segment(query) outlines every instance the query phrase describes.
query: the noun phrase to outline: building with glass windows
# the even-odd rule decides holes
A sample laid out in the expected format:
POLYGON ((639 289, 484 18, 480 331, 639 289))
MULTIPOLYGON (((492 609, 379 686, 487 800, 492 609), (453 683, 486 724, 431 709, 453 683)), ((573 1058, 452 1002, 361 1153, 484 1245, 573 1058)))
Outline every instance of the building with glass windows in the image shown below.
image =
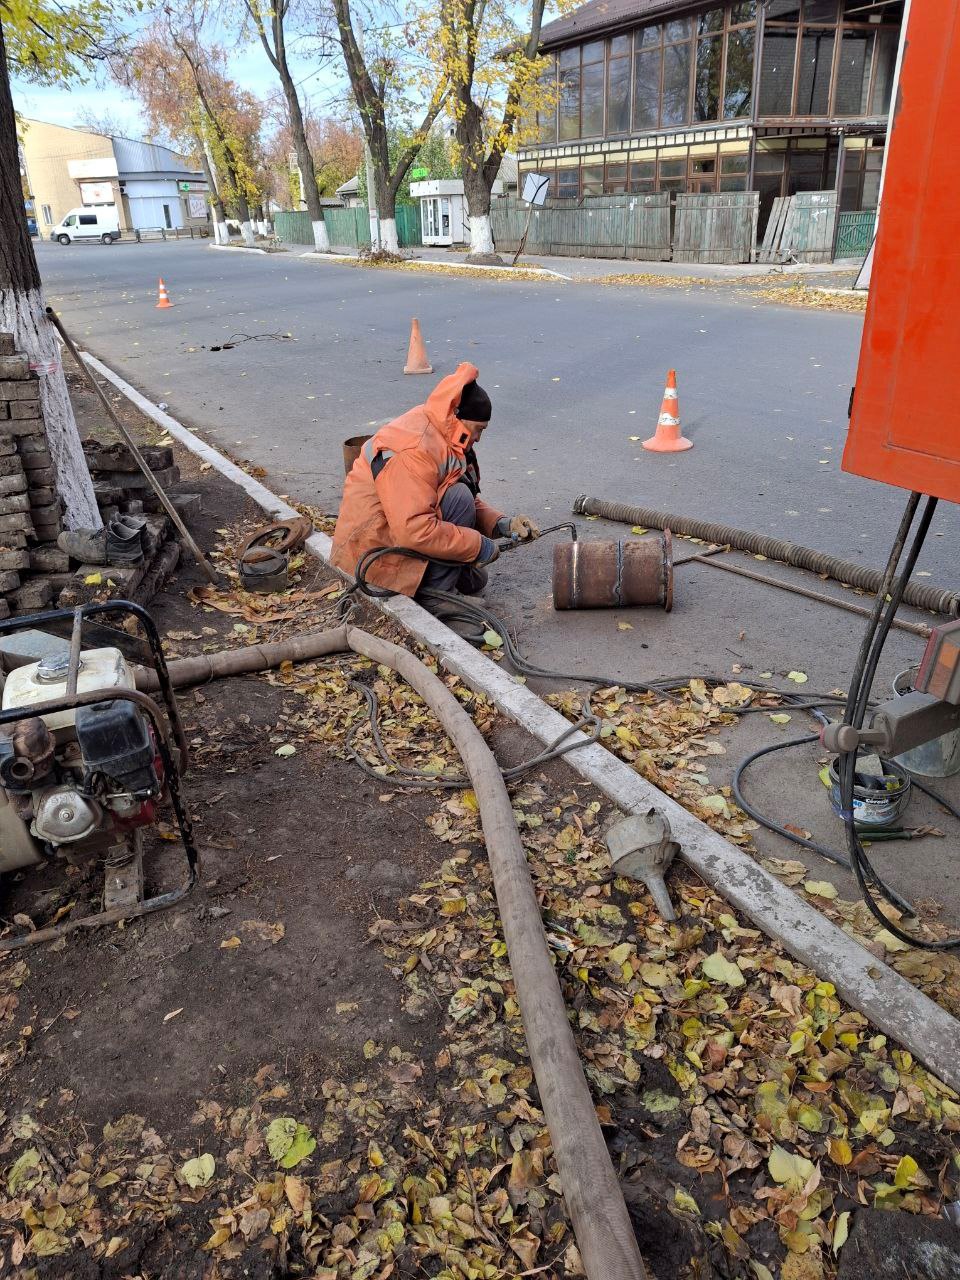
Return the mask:
POLYGON ((837 189, 841 211, 876 208, 904 0, 732 0, 710 6, 685 0, 590 0, 542 30, 541 50, 551 61, 543 79, 552 105, 539 111, 536 126, 539 142, 520 148, 520 187, 528 170, 549 175, 551 196, 562 198, 621 193, 759 191, 761 230, 776 197, 804 191, 837 189))

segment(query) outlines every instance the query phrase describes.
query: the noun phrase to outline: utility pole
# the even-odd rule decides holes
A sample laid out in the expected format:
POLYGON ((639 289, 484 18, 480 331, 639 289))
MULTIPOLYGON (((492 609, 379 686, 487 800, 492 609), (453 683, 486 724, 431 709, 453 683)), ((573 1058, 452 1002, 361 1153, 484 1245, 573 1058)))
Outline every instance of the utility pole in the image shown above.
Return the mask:
MULTIPOLYGON (((377 199, 372 155, 366 133, 364 129, 364 151, 365 171, 371 245, 374 251, 379 251, 381 247, 380 220, 377 205, 377 199)), ((362 57, 364 57, 364 30, 361 19, 358 33, 357 42, 362 57)))

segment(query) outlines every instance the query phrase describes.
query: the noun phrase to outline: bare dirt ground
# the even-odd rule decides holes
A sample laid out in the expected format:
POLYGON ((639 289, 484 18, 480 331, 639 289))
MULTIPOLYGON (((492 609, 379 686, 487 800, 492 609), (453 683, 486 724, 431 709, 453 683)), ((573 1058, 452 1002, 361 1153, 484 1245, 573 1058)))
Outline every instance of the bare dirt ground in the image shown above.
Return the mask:
MULTIPOLYGON (((355 678, 376 690, 387 747, 408 766, 453 775, 460 765, 431 714, 392 674, 352 657, 207 685, 180 697, 194 757, 185 782, 203 863, 199 886, 179 907, 151 918, 0 958, 0 1277, 372 1280, 430 1276, 458 1280, 582 1275, 527 1055, 472 790, 403 790, 361 771, 346 749, 349 738, 372 767, 377 760, 355 678)), ((654 1280, 877 1278, 894 1253, 912 1280, 957 1276, 956 1232, 935 1215, 960 1193, 958 1098, 683 869, 670 879, 681 920, 665 926, 638 884, 611 877, 601 835, 611 808, 560 761, 534 771, 511 789, 559 978, 648 1269, 654 1280)), ((153 606, 172 656, 211 651, 333 625, 335 582, 303 560, 288 594, 253 598, 230 586, 212 595, 191 563, 153 606)), ((712 791, 696 779, 708 766, 725 704, 691 693, 676 711, 620 699, 612 690, 602 703, 613 746, 696 808, 712 791)), ((2 926, 23 914, 38 926, 94 908, 100 875, 59 862, 0 885, 2 926)), ((206 505, 194 532, 226 571, 259 514, 228 485, 184 454, 180 467, 206 505)), ((479 698, 449 680, 506 766, 533 754, 533 744, 479 698)), ((167 823, 151 838, 146 871, 153 885, 173 885, 183 868, 174 830, 167 823)), ((750 829, 729 805, 703 804, 703 816, 743 844, 750 829)), ((917 981, 949 991, 954 971, 929 969, 917 981)), ((77 405, 89 426, 93 409, 82 393, 77 405)), ((370 613, 361 623, 391 633, 370 613)))

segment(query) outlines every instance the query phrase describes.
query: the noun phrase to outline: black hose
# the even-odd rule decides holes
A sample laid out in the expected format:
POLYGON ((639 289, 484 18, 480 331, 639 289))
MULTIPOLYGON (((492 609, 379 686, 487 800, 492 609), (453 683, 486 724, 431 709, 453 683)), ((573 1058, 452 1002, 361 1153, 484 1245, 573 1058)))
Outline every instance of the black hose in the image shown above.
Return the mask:
MULTIPOLYGON (((928 497, 904 567, 892 587, 882 618, 879 616, 884 597, 879 596, 861 648, 850 689, 843 723, 860 730, 864 720, 869 694, 883 648, 898 608, 904 597, 909 577, 919 556, 937 505, 937 498, 928 497)), ((840 754, 838 762, 842 813, 851 861, 863 899, 876 920, 897 939, 920 950, 937 951, 960 948, 960 936, 934 941, 923 940, 903 930, 883 912, 870 890, 868 879, 872 870, 856 827, 853 808, 858 747, 840 754)), ((886 579, 892 578, 902 555, 907 534, 921 496, 913 492, 910 497, 887 568, 886 579)), ((939 796, 933 796, 945 807, 954 812, 939 796)), ((925 794, 934 794, 920 784, 925 794)))
MULTIPOLYGON (((593 689, 615 686, 625 690, 673 699, 673 691, 689 684, 690 679, 702 678, 708 685, 726 683, 718 677, 672 677, 652 682, 631 682, 608 676, 563 673, 539 667, 526 660, 502 619, 478 601, 454 593, 422 589, 417 598, 434 609, 445 611, 437 616, 477 628, 472 640, 482 642, 484 634, 491 630, 502 638, 504 654, 518 673, 533 678, 580 682, 593 687, 584 702, 584 718, 593 717, 589 709, 593 689)), ((741 782, 745 772, 757 760, 778 750, 818 741, 818 734, 775 744, 748 755, 737 768, 732 789, 738 805, 755 821, 797 844, 855 872, 864 900, 875 916, 897 936, 913 945, 940 950, 960 943, 919 943, 908 935, 899 933, 874 902, 869 886, 872 884, 891 903, 904 912, 913 913, 913 905, 887 885, 874 868, 858 837, 852 817, 852 782, 849 800, 843 799, 844 819, 849 815, 848 840, 851 852, 849 861, 841 852, 796 835, 765 815, 744 799, 741 782)), ((906 572, 894 583, 895 572, 919 501, 919 495, 911 495, 885 573, 881 577, 847 702, 847 715, 862 703, 860 724, 869 702, 869 692, 880 654, 874 643, 875 625, 890 594, 880 649, 900 602, 922 543, 922 535, 912 549, 906 572), (870 677, 861 698, 862 675, 869 670, 870 677)), ((375 598, 388 598, 398 593, 366 582, 366 573, 376 560, 391 553, 448 565, 405 547, 375 548, 360 558, 352 590, 375 598)), ((460 786, 460 779, 441 782, 404 768, 390 758, 380 739, 376 725, 376 704, 366 694, 375 740, 385 764, 412 778, 404 783, 398 777, 390 780, 405 786, 460 786)), ((801 694, 744 681, 748 687, 776 695, 794 710, 810 710, 816 715, 816 707, 843 701, 838 695, 801 694)), ((377 778, 384 778, 360 757, 350 742, 350 750, 360 766, 377 778)), ((920 532, 925 535, 937 500, 929 500, 920 532)), ((768 709, 759 707, 724 707, 724 712, 736 715, 768 709)), ((953 814, 956 811, 935 793, 921 784, 915 784, 953 814)), ((566 734, 548 749, 548 755, 566 754, 555 750, 566 734)), ((538 758, 520 767, 521 772, 541 761, 538 758)), ((840 758, 841 781, 843 776, 844 757, 840 758)))
MULTIPOLYGON (((791 831, 756 808, 744 797, 742 786, 743 776, 754 762, 776 752, 799 746, 819 742, 819 735, 814 734, 776 743, 751 753, 740 762, 733 777, 732 790, 736 802, 748 815, 767 829, 800 846, 811 850, 828 860, 848 870, 854 870, 854 864, 842 852, 791 831)), ((869 869, 871 879, 887 898, 905 912, 914 913, 913 905, 883 881, 871 865, 869 869)), ((940 798, 926 788, 919 787, 949 808, 940 798)))
MULTIPOLYGON (((880 571, 781 539, 716 523, 666 513, 647 508, 580 495, 573 504, 574 513, 592 515, 618 522, 650 528, 669 528, 676 535, 698 538, 708 542, 729 546, 816 573, 869 592, 885 595, 881 590, 884 576, 880 571)), ((907 582, 902 600, 913 607, 951 616, 960 616, 960 593, 914 582, 907 582)))
MULTIPOLYGON (((375 691, 358 680, 350 680, 349 685, 363 696, 367 706, 370 732, 380 758, 391 773, 381 773, 361 756, 353 743, 360 724, 353 726, 346 740, 346 746, 352 757, 362 770, 379 781, 386 781, 398 787, 463 790, 472 786, 470 779, 464 776, 436 775, 402 765, 389 752, 383 740, 379 724, 379 700, 375 691)), ((506 782, 515 781, 531 770, 581 747, 599 741, 600 719, 590 710, 588 694, 583 703, 583 715, 539 753, 518 765, 500 770, 506 782), (595 733, 584 742, 567 741, 575 734, 587 728, 593 729, 595 733)))

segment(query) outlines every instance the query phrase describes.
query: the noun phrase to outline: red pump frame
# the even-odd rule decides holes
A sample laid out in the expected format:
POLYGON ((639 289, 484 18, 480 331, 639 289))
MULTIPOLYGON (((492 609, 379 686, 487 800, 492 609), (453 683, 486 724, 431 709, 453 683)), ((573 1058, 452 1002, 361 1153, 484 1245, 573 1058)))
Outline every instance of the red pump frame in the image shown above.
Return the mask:
POLYGON ((843 470, 911 490, 960 503, 960 166, 955 161, 960 104, 960 0, 915 0, 910 9, 898 99, 892 123, 870 293, 843 470))

